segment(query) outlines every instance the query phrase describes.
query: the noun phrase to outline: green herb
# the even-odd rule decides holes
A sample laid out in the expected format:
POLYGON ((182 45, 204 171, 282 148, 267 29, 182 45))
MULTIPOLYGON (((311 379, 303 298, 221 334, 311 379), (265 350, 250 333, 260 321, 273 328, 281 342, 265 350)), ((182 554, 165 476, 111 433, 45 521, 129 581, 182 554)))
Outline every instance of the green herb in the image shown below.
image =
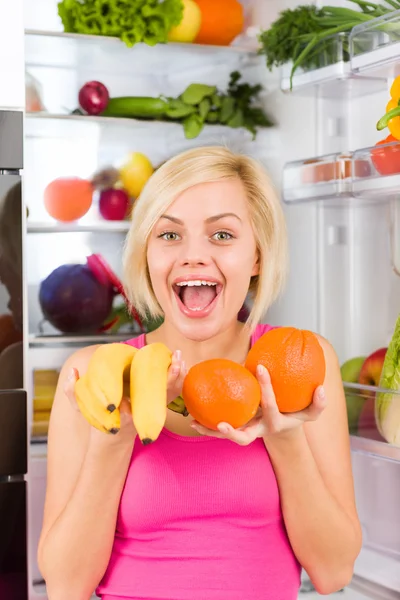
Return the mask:
POLYGON ((158 43, 166 43, 168 39, 168 33, 172 26, 178 25, 181 21, 183 16, 183 5, 182 0, 62 0, 58 5, 58 13, 61 19, 65 32, 118 37, 130 47, 137 43, 142 42, 152 46, 158 43))
MULTIPOLYGON (((337 62, 337 40, 334 36, 341 33, 348 33, 353 27, 357 25, 400 9, 400 0, 385 0, 386 6, 363 0, 348 0, 358 6, 356 10, 342 7, 324 6, 318 8, 313 5, 301 5, 294 9, 288 9, 280 12, 277 20, 272 23, 269 29, 261 32, 259 39, 261 45, 259 53, 265 55, 267 68, 271 71, 274 66, 280 66, 286 63, 293 62, 290 82, 297 68, 311 69, 337 62)), ((341 41, 343 45, 341 60, 348 61, 349 55, 348 40, 344 36, 341 41)), ((382 24, 379 29, 383 31, 391 25, 382 24)))
MULTIPOLYGON (((197 138, 206 123, 219 123, 234 128, 244 127, 252 133, 254 140, 258 127, 269 127, 274 125, 257 101, 262 90, 262 85, 251 85, 247 83, 238 83, 242 75, 237 71, 231 73, 229 83, 226 92, 219 91, 216 87, 198 83, 191 83, 177 98, 161 96, 157 98, 135 96, 110 98, 107 108, 103 111, 102 116, 121 117, 160 120, 169 120, 182 122, 186 139, 197 138)), ((77 108, 72 114, 80 114, 77 108)))

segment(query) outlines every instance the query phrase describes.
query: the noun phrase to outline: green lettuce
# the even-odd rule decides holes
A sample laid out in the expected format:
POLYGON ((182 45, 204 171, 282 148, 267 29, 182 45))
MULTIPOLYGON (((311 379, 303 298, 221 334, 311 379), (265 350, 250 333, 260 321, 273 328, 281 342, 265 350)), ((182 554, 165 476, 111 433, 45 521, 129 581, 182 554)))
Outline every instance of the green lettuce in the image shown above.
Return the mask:
POLYGON ((378 392, 376 395, 375 408, 375 415, 377 426, 382 436, 390 443, 396 445, 400 445, 400 316, 399 314, 396 324, 394 332, 386 353, 379 384, 380 388, 391 390, 391 392, 378 392))
POLYGON ((118 37, 130 48, 137 43, 142 42, 152 46, 158 43, 167 43, 169 30, 180 23, 183 17, 183 5, 182 0, 62 0, 58 5, 58 12, 64 28, 64 32, 118 37))

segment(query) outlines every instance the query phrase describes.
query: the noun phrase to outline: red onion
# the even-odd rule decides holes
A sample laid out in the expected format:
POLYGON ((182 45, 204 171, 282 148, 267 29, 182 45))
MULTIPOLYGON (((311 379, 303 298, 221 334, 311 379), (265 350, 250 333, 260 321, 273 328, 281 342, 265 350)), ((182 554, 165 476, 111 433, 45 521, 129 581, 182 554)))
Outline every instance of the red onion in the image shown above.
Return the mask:
POLYGON ((98 81, 91 81, 87 83, 80 89, 78 98, 81 108, 90 115, 97 115, 104 111, 108 104, 109 98, 109 93, 105 85, 98 81))

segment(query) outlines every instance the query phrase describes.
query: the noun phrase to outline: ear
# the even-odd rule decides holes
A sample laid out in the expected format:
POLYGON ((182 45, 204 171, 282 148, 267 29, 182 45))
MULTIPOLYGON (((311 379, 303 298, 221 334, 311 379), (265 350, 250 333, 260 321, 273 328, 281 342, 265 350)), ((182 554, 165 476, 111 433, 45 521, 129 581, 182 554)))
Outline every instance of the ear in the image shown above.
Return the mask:
POLYGON ((251 274, 252 277, 255 276, 259 275, 260 271, 260 260, 259 253, 257 252, 253 266, 253 268, 251 274))

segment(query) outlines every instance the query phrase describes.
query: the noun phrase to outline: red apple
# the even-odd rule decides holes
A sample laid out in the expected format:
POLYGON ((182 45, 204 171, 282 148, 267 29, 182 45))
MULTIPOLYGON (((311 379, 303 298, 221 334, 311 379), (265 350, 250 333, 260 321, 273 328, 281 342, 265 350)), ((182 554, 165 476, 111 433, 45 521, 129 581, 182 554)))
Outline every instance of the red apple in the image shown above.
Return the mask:
POLYGON ((122 189, 108 188, 101 192, 99 200, 99 210, 102 217, 107 220, 124 220, 128 213, 130 203, 130 199, 126 191, 122 189))
POLYGON ((109 100, 109 93, 105 85, 98 81, 89 81, 79 91, 78 99, 80 107, 90 115, 97 115, 104 111, 108 104, 109 100))
POLYGON ((361 368, 358 380, 358 383, 365 385, 378 386, 379 384, 380 378, 387 349, 386 347, 379 349, 375 351, 370 355, 366 358, 361 368))

